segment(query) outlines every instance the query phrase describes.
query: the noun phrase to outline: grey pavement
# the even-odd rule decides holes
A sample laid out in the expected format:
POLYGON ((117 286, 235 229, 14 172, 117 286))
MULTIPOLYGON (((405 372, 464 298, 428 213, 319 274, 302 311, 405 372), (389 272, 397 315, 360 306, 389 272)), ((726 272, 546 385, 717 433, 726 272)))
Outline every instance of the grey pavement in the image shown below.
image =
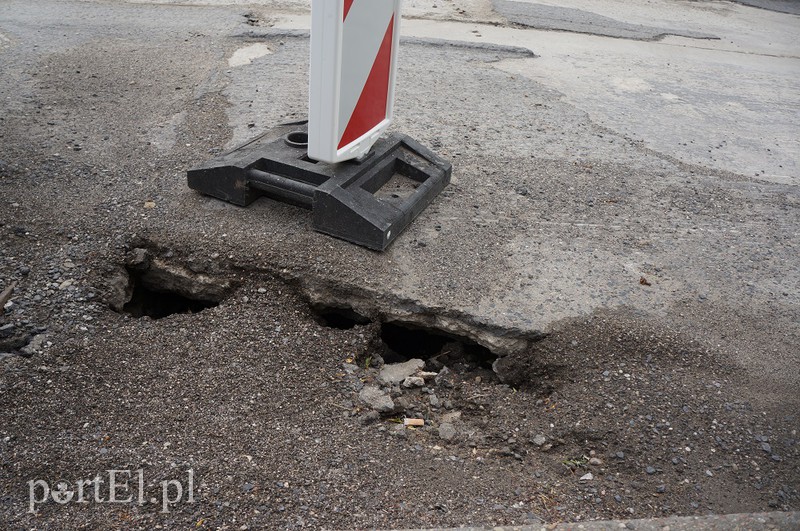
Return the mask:
POLYGON ((640 40, 653 40, 669 35, 703 39, 714 39, 718 38, 711 34, 698 32, 628 23, 585 10, 540 4, 505 0, 493 0, 493 5, 496 11, 512 23, 537 29, 564 31, 611 37, 624 38, 640 40))
MULTIPOLYGON (((795 266, 799 165, 797 107, 800 103, 798 46, 793 37, 800 26, 798 17, 729 4, 659 2, 637 7, 625 2, 594 2, 584 4, 632 25, 648 19, 661 28, 683 23, 687 30, 718 35, 718 41, 668 37, 654 43, 565 32, 523 30, 475 22, 417 19, 404 20, 403 34, 429 41, 406 45, 402 52, 395 129, 411 134, 454 161, 453 185, 384 256, 367 259, 364 268, 340 272, 341 277, 375 279, 368 288, 421 302, 424 306, 454 309, 482 322, 523 331, 557 331, 563 320, 603 309, 633 310, 663 319, 730 352, 756 379, 767 378, 778 396, 797 386, 796 372, 784 369, 798 366, 800 274, 795 266), (440 38, 509 47, 502 51, 443 48, 435 43, 440 38), (537 57, 518 55, 519 47, 530 49, 537 57), (372 266, 384 272, 376 276, 367 273, 372 266), (639 284, 643 276, 652 286, 639 284)), ((248 121, 265 126, 303 112, 306 92, 290 93, 285 87, 302 84, 295 71, 285 78, 280 64, 304 64, 308 46, 303 39, 280 39, 279 51, 230 74, 233 80, 226 90, 234 144, 249 137, 248 121), (253 91, 255 85, 271 96, 259 99, 253 91)), ((276 30, 307 28, 307 14, 278 15, 273 29, 251 28, 250 37, 268 39, 276 30)))
POLYGON ((756 7, 769 10, 797 15, 800 14, 800 3, 796 0, 735 0, 736 2, 747 6, 756 7))
MULTIPOLYGON (((602 311, 635 311, 670 323, 694 337, 729 353, 769 395, 792 396, 798 385, 800 270, 796 267, 798 222, 798 114, 800 84, 797 33, 799 17, 731 4, 659 2, 638 6, 607 0, 584 5, 625 23, 673 26, 686 19, 686 29, 718 35, 719 41, 669 37, 653 42, 483 24, 481 8, 471 20, 425 18, 427 7, 416 1, 413 17, 403 22, 403 35, 415 38, 401 49, 396 122, 392 129, 412 135, 454 162, 453 184, 385 254, 377 255, 311 232, 307 212, 263 200, 243 211, 198 196, 184 188, 179 167, 171 189, 152 191, 179 222, 146 218, 148 231, 155 240, 194 242, 201 233, 206 244, 231 246, 240 266, 282 270, 309 283, 332 283, 351 293, 352 304, 375 307, 388 315, 409 313, 399 301, 449 314, 447 326, 502 353, 520 345, 501 336, 558 332, 565 320, 602 311), (465 45, 442 46, 442 38, 465 45)), ((159 5, 90 3, 48 5, 52 23, 42 24, 42 14, 7 1, 0 9, 6 53, 12 64, 29 65, 40 54, 54 54, 53 68, 80 64, 93 57, 133 77, 146 66, 129 46, 114 58, 106 51, 126 35, 117 28, 127 22, 127 35, 154 35, 169 27, 176 35, 175 53, 162 56, 165 78, 183 72, 196 107, 186 107, 181 85, 170 94, 151 81, 143 87, 158 105, 125 109, 78 110, 88 145, 72 157, 111 161, 103 132, 110 116, 128 112, 133 135, 164 152, 194 149, 178 143, 179 131, 207 98, 223 98, 203 119, 230 129, 229 148, 279 123, 306 116, 308 43, 308 9, 303 2, 253 4, 247 7, 159 5), (256 42, 267 45, 244 62, 230 60, 256 42)), ((11 67, 1 84, 6 95, 36 82, 11 67)), ((52 87, 54 100, 73 84, 76 95, 85 89, 81 74, 52 87)), ((11 110, 22 102, 6 96, 11 110)), ((62 157, 62 150, 42 147, 62 157)))

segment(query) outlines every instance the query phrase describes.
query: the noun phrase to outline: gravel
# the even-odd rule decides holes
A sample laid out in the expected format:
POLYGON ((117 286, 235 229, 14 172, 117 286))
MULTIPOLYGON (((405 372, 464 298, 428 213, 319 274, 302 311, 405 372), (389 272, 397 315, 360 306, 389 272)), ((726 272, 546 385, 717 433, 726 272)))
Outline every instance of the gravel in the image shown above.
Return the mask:
POLYGON ((446 422, 439 425, 438 432, 440 438, 445 441, 452 441, 457 435, 457 431, 454 425, 446 422))
POLYGON ((394 403, 387 393, 374 386, 366 386, 359 392, 359 398, 369 407, 381 413, 390 413, 396 408, 394 403))
MULTIPOLYGON (((381 381, 387 384, 395 384, 403 382, 424 367, 424 361, 420 359, 411 359, 401 363, 387 364, 381 369, 380 376, 381 381)), ((415 379, 413 383, 417 383, 420 379, 415 379)), ((424 385, 424 379, 420 386, 424 385)))

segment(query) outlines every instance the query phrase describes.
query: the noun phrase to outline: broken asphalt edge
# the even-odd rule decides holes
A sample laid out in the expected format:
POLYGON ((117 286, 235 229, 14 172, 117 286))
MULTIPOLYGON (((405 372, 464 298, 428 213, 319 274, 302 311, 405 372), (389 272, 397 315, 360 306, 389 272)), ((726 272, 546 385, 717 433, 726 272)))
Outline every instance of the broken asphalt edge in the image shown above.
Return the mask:
MULTIPOLYGON (((520 46, 513 46, 488 42, 484 43, 479 43, 457 40, 404 36, 400 38, 401 44, 421 44, 469 50, 478 50, 516 55, 525 58, 534 58, 538 57, 533 51, 528 48, 520 46)), ((256 30, 252 29, 233 35, 234 38, 246 40, 261 40, 269 38, 285 38, 310 39, 310 30, 270 28, 256 30)))

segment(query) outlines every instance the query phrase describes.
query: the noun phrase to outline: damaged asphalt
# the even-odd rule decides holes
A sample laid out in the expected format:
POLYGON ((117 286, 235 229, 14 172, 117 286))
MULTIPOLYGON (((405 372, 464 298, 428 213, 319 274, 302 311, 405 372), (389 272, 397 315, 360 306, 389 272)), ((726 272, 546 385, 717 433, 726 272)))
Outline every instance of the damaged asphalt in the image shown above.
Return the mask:
POLYGON ((798 248, 798 78, 797 16, 725 2, 658 2, 630 7, 623 2, 410 2, 405 9, 394 131, 407 133, 454 163, 452 184, 385 253, 377 254, 313 232, 308 212, 262 198, 246 210, 196 195, 185 186, 185 169, 307 112, 307 2, 95 2, 6 2, 0 8, 1 113, 0 118, 0 290, 6 298, 0 323, 0 399, 4 410, 0 518, 9 528, 296 527, 350 528, 536 524, 587 520, 798 510, 797 420, 800 330, 798 248), (144 470, 147 504, 41 502, 29 512, 29 480, 76 482, 111 469, 144 470), (151 319, 143 301, 131 311, 136 285, 208 302, 206 309, 151 319), (195 500, 160 510, 160 481, 184 480, 195 473, 195 500), (382 366, 420 358, 425 366, 397 382, 381 379, 382 366), (556 12, 540 27, 518 18, 556 12), (421 428, 406 428, 403 418, 424 419, 421 428))

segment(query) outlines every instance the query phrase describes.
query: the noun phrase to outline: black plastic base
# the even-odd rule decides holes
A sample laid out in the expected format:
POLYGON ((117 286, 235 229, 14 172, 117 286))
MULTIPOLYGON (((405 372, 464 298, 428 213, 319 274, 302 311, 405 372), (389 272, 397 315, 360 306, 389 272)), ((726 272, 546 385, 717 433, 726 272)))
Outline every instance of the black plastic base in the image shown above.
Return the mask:
POLYGON ((305 141, 307 137, 306 123, 302 122, 278 127, 240 147, 187 172, 189 188, 244 207, 263 195, 313 210, 313 226, 315 230, 376 250, 384 250, 425 208, 449 184, 452 168, 451 164, 405 135, 395 134, 379 140, 368 154, 360 160, 334 164, 318 163, 308 158, 305 141))

